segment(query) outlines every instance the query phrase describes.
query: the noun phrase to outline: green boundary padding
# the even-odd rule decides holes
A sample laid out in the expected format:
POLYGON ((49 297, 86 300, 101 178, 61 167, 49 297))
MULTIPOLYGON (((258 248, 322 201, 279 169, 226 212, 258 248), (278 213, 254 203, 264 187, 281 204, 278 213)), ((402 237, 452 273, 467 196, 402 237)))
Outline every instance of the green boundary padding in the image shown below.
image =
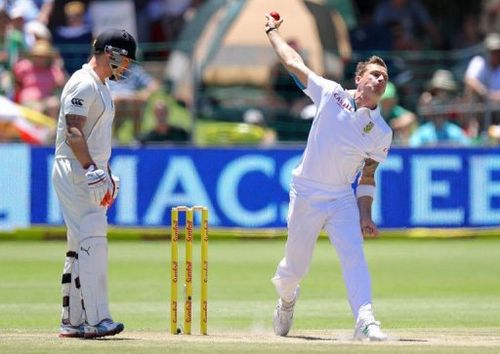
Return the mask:
MULTIPOLYGON (((474 238, 481 237, 496 238, 500 237, 500 228, 479 228, 445 229, 415 228, 411 229, 380 230, 380 237, 384 239, 406 238, 411 239, 427 239, 431 238, 435 239, 456 238, 474 238)), ((209 228, 209 239, 284 239, 286 236, 286 229, 282 228, 261 229, 241 228, 209 228)), ((20 229, 13 231, 0 231, 0 241, 23 240, 65 240, 65 227, 48 227, 40 226, 27 229, 20 229)), ((108 238, 111 240, 127 240, 131 241, 142 240, 166 240, 170 238, 170 227, 158 228, 124 228, 110 227, 108 231, 108 238)), ((194 234, 195 238, 199 238, 199 230, 195 227, 194 234)), ((326 238, 326 233, 322 232, 321 236, 326 238)), ((182 227, 179 235, 183 234, 182 227)))
POLYGON ((141 127, 141 132, 144 133, 153 129, 156 123, 153 111, 154 105, 158 100, 164 101, 169 111, 169 124, 183 129, 187 131, 191 131, 191 119, 189 110, 178 102, 170 95, 161 89, 152 94, 147 101, 143 116, 141 127))
POLYGON ((265 130, 260 126, 244 123, 208 121, 201 121, 201 120, 196 123, 194 131, 194 143, 198 146, 225 146, 248 145, 257 145, 263 142, 265 135, 265 130))

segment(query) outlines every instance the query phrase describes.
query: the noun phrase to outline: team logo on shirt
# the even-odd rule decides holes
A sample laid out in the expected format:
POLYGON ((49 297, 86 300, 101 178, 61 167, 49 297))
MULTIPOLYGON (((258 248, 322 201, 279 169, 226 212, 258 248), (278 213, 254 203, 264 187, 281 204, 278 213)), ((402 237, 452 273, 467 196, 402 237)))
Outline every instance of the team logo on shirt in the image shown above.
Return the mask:
POLYGON ((363 129, 363 132, 366 134, 370 133, 370 132, 373 128, 374 127, 374 123, 370 121, 363 129))
POLYGON ((72 105, 77 106, 83 106, 84 99, 74 97, 74 98, 71 99, 71 101, 72 105))

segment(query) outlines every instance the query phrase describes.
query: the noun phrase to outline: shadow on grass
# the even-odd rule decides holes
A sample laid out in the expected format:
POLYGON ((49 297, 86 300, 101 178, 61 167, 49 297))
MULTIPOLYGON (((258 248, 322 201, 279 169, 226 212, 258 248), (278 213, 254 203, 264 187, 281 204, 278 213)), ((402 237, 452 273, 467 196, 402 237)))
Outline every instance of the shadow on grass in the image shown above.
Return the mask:
POLYGON ((335 338, 327 338, 314 336, 297 335, 293 336, 288 336, 286 337, 300 339, 311 341, 337 341, 337 339, 335 338))

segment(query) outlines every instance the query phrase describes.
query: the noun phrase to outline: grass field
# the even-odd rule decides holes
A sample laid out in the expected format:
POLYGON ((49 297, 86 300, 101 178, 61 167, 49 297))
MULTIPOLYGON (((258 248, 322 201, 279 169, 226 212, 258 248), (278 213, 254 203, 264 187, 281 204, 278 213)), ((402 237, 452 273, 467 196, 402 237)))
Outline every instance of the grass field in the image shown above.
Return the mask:
MULTIPOLYGON (((353 326, 336 255, 326 239, 321 239, 318 243, 310 273, 302 284, 301 298, 296 307, 294 326, 288 338, 277 338, 272 333, 271 318, 276 298, 270 279, 283 252, 284 240, 214 240, 210 241, 209 294, 209 336, 173 336, 169 334, 169 243, 165 241, 110 241, 110 299, 113 316, 127 325, 125 332, 111 339, 88 341, 57 338, 61 297, 60 282, 65 243, 58 241, 0 241, 0 353, 65 353, 69 352, 124 353, 198 352, 211 353, 331 352, 360 353, 500 353, 500 238, 472 239, 422 240, 382 239, 366 242, 366 252, 373 280, 374 303, 376 314, 390 338, 389 342, 361 344, 350 341, 353 326)), ((199 266, 195 263, 195 305, 193 333, 198 332, 199 266)), ((195 243, 195 254, 199 249, 195 243)))

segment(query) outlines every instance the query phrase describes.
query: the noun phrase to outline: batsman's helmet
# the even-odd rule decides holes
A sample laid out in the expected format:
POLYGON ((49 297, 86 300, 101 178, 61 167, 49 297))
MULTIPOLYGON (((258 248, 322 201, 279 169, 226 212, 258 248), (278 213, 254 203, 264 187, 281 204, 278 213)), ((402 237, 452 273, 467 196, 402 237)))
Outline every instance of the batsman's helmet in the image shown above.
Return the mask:
POLYGON ((136 58, 136 50, 137 46, 135 40, 131 34, 124 30, 112 29, 105 31, 98 35, 93 44, 94 53, 98 54, 103 53, 110 48, 114 50, 119 50, 119 54, 133 60, 137 59, 136 58))
POLYGON ((97 37, 93 44, 94 52, 96 54, 105 53, 109 55, 109 63, 112 73, 109 80, 117 80, 122 79, 128 76, 129 72, 128 68, 131 61, 135 61, 136 55, 136 48, 137 46, 135 40, 131 34, 124 30, 111 29, 103 32, 97 37))

